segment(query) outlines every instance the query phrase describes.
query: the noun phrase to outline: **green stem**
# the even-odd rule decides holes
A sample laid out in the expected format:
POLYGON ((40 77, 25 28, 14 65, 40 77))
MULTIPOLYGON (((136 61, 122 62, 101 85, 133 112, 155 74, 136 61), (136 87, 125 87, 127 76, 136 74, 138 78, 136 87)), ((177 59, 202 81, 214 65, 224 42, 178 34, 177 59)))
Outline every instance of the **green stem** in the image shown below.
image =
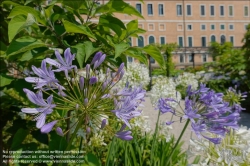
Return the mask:
POLYGON ((187 127, 190 121, 189 119, 188 119, 179 137, 176 143, 175 144, 173 149, 170 154, 168 160, 167 158, 166 166, 168 166, 168 164, 170 160, 171 159, 174 152, 175 152, 176 148, 178 145, 187 127))
POLYGON ((112 140, 110 148, 109 148, 107 157, 106 166, 109 166, 109 163, 111 152, 112 151, 115 139, 115 135, 112 140))
POLYGON ((158 128, 160 113, 160 112, 159 110, 157 120, 155 128, 155 130, 153 138, 153 142, 151 150, 150 158, 150 162, 152 166, 153 162, 154 149, 156 142, 156 136, 158 132, 158 128))

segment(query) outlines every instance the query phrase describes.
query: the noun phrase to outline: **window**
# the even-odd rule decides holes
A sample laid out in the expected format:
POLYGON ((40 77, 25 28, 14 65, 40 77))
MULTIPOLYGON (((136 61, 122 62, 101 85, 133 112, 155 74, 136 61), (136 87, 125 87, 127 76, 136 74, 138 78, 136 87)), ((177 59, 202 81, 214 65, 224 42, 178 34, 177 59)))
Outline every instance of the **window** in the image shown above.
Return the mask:
POLYGON ((139 36, 138 39, 138 47, 144 47, 144 38, 141 36, 139 36))
POLYGON ((211 37, 211 42, 216 42, 216 38, 213 34, 211 37))
POLYGON ((244 16, 248 16, 249 15, 249 11, 248 6, 244 6, 244 16))
POLYGON ((152 36, 150 36, 149 39, 149 44, 155 43, 155 38, 152 36))
POLYGON ((202 54, 202 60, 203 62, 207 62, 207 54, 202 54))
POLYGON ((234 36, 230 36, 230 41, 232 44, 233 46, 234 44, 234 36))
POLYGON ((233 6, 229 6, 229 16, 233 16, 233 6))
POLYGON ((151 4, 147 4, 148 14, 149 15, 153 15, 153 5, 151 4))
POLYGON ((183 25, 184 24, 179 23, 178 25, 177 23, 177 31, 183 31, 183 27, 182 29, 183 25))
POLYGON ((215 8, 212 4, 210 7, 210 16, 215 16, 215 9, 213 8, 215 8))
POLYGON ((127 61, 131 63, 132 61, 133 63, 133 58, 129 56, 127 57, 127 61))
POLYGON ((155 30, 154 25, 155 24, 149 23, 148 26, 148 31, 154 31, 155 30))
POLYGON ((201 14, 200 12, 201 16, 205 16, 205 6, 203 5, 200 6, 200 10, 201 14))
POLYGON ((224 16, 224 6, 220 6, 220 16, 224 16))
POLYGON ((202 47, 206 47, 206 37, 201 37, 201 41, 202 47))
POLYGON ((158 6, 159 14, 160 16, 164 15, 164 11, 163 4, 159 4, 158 6))
POLYGON ((179 57, 180 63, 184 63, 185 61, 185 56, 182 54, 181 53, 179 57))
POLYGON ((190 54, 188 55, 189 59, 188 61, 191 62, 193 62, 194 58, 192 54, 190 54))
POLYGON ((211 24, 211 30, 215 30, 215 25, 213 24, 211 24))
POLYGON ((225 30, 225 24, 221 24, 220 27, 221 30, 225 30))
POLYGON ((206 25, 205 24, 201 24, 201 30, 206 30, 206 25))
POLYGON ((178 37, 178 45, 181 47, 183 47, 183 37, 178 37))
POLYGON ((188 37, 188 47, 192 47, 193 46, 192 42, 192 40, 193 42, 192 37, 188 37))
POLYGON ((150 63, 155 63, 155 61, 151 56, 150 59, 150 63))
POLYGON ((181 16, 182 14, 182 5, 178 5, 176 6, 177 10, 177 16, 181 16))
POLYGON ((165 24, 159 24, 159 31, 165 31, 165 24))
POLYGON ((226 40, 226 39, 225 35, 221 35, 220 41, 221 39, 221 44, 224 44, 226 40))
POLYGON ((165 37, 160 37, 160 44, 165 44, 166 42, 165 41, 165 37))
POLYGON ((136 8, 138 12, 142 14, 142 11, 141 4, 136 4, 136 8))
POLYGON ((233 24, 229 24, 229 30, 234 30, 234 25, 233 24))
POLYGON ((247 30, 248 26, 246 23, 244 26, 245 30, 247 30))
POLYGON ((192 14, 191 9, 191 5, 187 5, 187 16, 191 16, 192 14))
POLYGON ((187 24, 187 30, 192 30, 192 24, 187 24))

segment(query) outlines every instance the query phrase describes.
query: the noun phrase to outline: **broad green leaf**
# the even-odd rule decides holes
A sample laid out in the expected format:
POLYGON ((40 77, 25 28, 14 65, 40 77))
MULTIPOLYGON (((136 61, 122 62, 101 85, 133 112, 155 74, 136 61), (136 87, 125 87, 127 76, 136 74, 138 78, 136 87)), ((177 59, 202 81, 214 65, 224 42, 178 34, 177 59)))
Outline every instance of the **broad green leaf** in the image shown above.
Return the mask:
POLYGON ((134 20, 130 21, 127 25, 126 24, 127 28, 128 33, 134 32, 134 31, 138 30, 138 20, 134 20))
POLYGON ((10 14, 9 14, 8 18, 12 18, 18 15, 23 15, 27 16, 29 14, 27 13, 31 13, 34 16, 37 21, 44 25, 46 25, 46 21, 43 17, 42 19, 41 16, 40 12, 36 10, 33 8, 26 6, 17 6, 13 9, 12 10, 10 14))
POLYGON ((12 40, 16 35, 18 33, 23 29, 27 27, 33 25, 31 24, 35 23, 35 21, 34 16, 33 18, 32 14, 28 13, 27 18, 27 19, 22 15, 18 15, 13 18, 12 19, 9 23, 8 26, 8 30, 9 42, 13 41, 12 40))
POLYGON ((28 36, 24 36, 24 37, 19 38, 14 41, 11 42, 6 52, 6 56, 7 55, 9 59, 10 57, 10 56, 14 55, 31 50, 35 48, 42 47, 46 47, 46 45, 42 42, 34 38, 28 36))
POLYGON ((1 73, 0 76, 0 87, 3 87, 10 84, 14 79, 10 77, 5 74, 1 73))
POLYGON ((125 51, 124 54, 125 54, 134 58, 138 59, 138 60, 146 65, 148 65, 148 61, 146 56, 142 53, 141 48, 131 47, 125 51))
POLYGON ((46 18, 50 18, 50 17, 53 13, 53 9, 54 5, 52 5, 48 6, 45 10, 44 9, 45 13, 46 18))
POLYGON ((81 25, 77 25, 65 20, 63 22, 65 28, 67 32, 73 33, 77 33, 84 34, 94 39, 96 39, 96 38, 92 32, 88 27, 88 26, 81 25))
POLYGON ((32 59, 33 58, 35 58, 39 56, 45 55, 49 53, 53 53, 55 51, 51 50, 47 50, 49 49, 45 47, 39 47, 41 48, 36 48, 32 50, 29 50, 23 54, 19 60, 20 61, 28 61, 32 59))
POLYGON ((99 19, 99 24, 102 25, 109 27, 111 29, 119 36, 121 35, 122 31, 121 29, 126 29, 126 28, 123 22, 117 18, 114 17, 110 15, 101 15, 101 17, 99 19))
POLYGON ((12 144, 11 145, 11 149, 13 150, 17 150, 18 148, 24 140, 29 133, 29 131, 22 128, 20 128, 15 134, 13 138, 12 144))
POLYGON ((49 150, 65 150, 67 146, 67 142, 65 138, 60 136, 55 133, 55 131, 52 131, 50 134, 49 146, 49 150))
POLYGON ((129 48, 129 45, 126 43, 121 43, 119 44, 114 44, 115 52, 115 58, 119 57, 121 54, 129 48))
POLYGON ((104 5, 99 7, 98 9, 97 7, 96 13, 112 13, 116 12, 117 13, 121 13, 125 14, 139 16, 137 17, 143 18, 143 16, 132 6, 122 0, 111 0, 106 4, 104 5))
POLYGON ((11 1, 3 1, 2 4, 10 5, 17 6, 23 6, 19 4, 11 1))
POLYGON ((85 157, 86 162, 87 160, 88 166, 100 166, 101 165, 99 160, 94 154, 90 153, 88 153, 85 157))
POLYGON ((99 50, 99 48, 98 47, 94 47, 92 42, 88 41, 85 41, 87 42, 76 44, 78 45, 72 47, 77 49, 76 58, 81 68, 83 67, 83 63, 87 61, 90 56, 95 52, 99 50))
POLYGON ((81 8, 81 7, 84 3, 84 1, 78 0, 76 1, 62 0, 62 4, 63 4, 72 8, 76 10, 77 9, 81 8))
POLYGON ((49 139, 47 134, 42 134, 40 130, 34 130, 36 131, 32 131, 31 134, 33 137, 34 138, 38 141, 44 144, 48 145, 48 143, 49 139))
POLYGON ((7 48, 7 47, 1 40, 0 43, 0 57, 5 57, 6 53, 5 55, 5 52, 7 48))
POLYGON ((145 46, 143 49, 142 47, 143 51, 144 51, 154 59, 155 59, 155 60, 159 65, 162 69, 163 68, 165 67, 165 61, 160 51, 156 46, 152 45, 149 45, 145 46))

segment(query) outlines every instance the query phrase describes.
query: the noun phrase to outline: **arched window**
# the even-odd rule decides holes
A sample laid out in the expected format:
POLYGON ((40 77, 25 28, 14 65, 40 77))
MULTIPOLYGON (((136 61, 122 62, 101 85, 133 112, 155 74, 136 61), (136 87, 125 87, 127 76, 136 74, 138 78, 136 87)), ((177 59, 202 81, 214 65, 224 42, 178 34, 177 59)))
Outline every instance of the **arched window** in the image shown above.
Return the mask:
POLYGON ((144 38, 141 36, 139 36, 138 39, 138 47, 144 47, 144 38))
POLYGON ((150 36, 149 39, 149 44, 155 43, 155 38, 152 36, 150 36))
POLYGON ((216 42, 216 38, 213 34, 211 37, 211 42, 216 42))
POLYGON ((226 41, 226 39, 225 35, 221 35, 221 44, 224 44, 226 41))

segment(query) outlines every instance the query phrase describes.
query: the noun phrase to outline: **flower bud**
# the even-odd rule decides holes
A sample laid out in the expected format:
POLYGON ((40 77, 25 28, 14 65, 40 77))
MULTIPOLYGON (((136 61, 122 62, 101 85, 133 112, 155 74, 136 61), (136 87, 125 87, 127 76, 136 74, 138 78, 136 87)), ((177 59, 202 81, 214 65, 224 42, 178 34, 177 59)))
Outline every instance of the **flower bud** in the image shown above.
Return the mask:
POLYGON ((86 132, 88 134, 92 133, 91 132, 91 131, 90 127, 87 127, 86 132))
POLYGON ((85 106, 89 105, 88 104, 88 98, 85 98, 84 101, 85 106))
POLYGON ((117 74, 119 74, 124 68, 124 63, 122 63, 118 69, 117 74))
POLYGON ((83 90, 84 86, 84 77, 81 76, 80 79, 79 84, 80 82, 80 89, 83 90))
POLYGON ((95 63, 95 62, 99 60, 102 55, 102 52, 97 52, 91 62, 91 65, 95 63))
POLYGON ((91 85, 95 84, 98 80, 97 78, 93 76, 93 77, 90 78, 89 84, 91 85))
POLYGON ((107 86, 107 82, 105 81, 102 86, 102 91, 104 91, 105 90, 107 86))
POLYGON ((76 104, 76 110, 78 110, 79 106, 79 104, 76 104))
POLYGON ((86 66, 86 78, 89 78, 90 76, 90 65, 88 63, 86 66))
POLYGON ((62 129, 59 127, 56 128, 56 133, 60 136, 64 136, 62 129))
POLYGON ((107 122, 107 120, 105 119, 102 120, 101 129, 102 129, 106 126, 107 122))

